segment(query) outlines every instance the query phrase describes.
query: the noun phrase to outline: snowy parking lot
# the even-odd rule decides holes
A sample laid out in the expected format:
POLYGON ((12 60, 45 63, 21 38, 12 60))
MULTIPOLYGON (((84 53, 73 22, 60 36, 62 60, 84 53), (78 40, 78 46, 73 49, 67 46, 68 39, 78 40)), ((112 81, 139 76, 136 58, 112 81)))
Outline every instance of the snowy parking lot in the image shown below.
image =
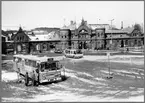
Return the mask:
POLYGON ((136 102, 140 101, 144 101, 144 56, 124 55, 126 56, 120 55, 120 56, 114 55, 116 56, 110 56, 110 69, 113 76, 112 80, 106 78, 108 74, 108 57, 106 56, 84 56, 83 58, 79 59, 75 59, 65 58, 62 56, 55 57, 55 59, 60 60, 63 65, 65 66, 67 79, 65 81, 61 81, 54 83, 48 83, 42 84, 37 87, 30 86, 26 87, 23 82, 18 84, 17 79, 17 74, 12 70, 12 66, 13 66, 12 60, 8 60, 2 61, 2 89, 3 87, 2 96, 2 101, 5 102, 40 102, 49 102, 53 101, 58 102, 77 102, 81 101, 88 102, 92 101, 97 102, 101 101, 106 102, 111 101, 126 101, 136 101, 136 102))

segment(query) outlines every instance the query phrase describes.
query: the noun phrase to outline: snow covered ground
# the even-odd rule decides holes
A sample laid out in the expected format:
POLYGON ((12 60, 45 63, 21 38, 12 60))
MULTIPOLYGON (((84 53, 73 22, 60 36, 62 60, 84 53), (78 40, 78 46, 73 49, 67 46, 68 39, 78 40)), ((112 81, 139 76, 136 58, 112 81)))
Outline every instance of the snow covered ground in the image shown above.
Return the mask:
MULTIPOLYGON (((110 56, 109 58, 110 62, 117 62, 126 63, 133 64, 131 63, 138 65, 143 65, 144 63, 144 56, 142 55, 116 55, 114 56, 110 56), (135 58, 140 58, 143 60, 133 59, 135 58)), ((76 62, 84 60, 93 61, 108 62, 108 57, 106 56, 84 56, 83 58, 79 59, 71 59, 71 60, 76 62)))
MULTIPOLYGON (((142 87, 144 80, 143 81, 139 79, 139 80, 128 79, 128 77, 121 79, 123 77, 117 77, 112 80, 107 80, 104 78, 95 75, 85 71, 85 69, 83 69, 83 64, 81 70, 79 70, 75 67, 73 70, 71 65, 68 63, 77 63, 76 66, 79 65, 79 63, 86 61, 106 62, 109 58, 106 56, 84 56, 84 58, 78 59, 67 59, 62 56, 60 56, 55 58, 58 60, 66 60, 65 62, 69 68, 66 68, 66 76, 69 77, 67 80, 62 82, 49 84, 47 85, 39 85, 39 87, 26 87, 25 88, 24 83, 19 84, 15 83, 17 79, 17 74, 14 72, 6 70, 2 70, 2 82, 4 83, 3 88, 4 93, 5 92, 9 92, 7 93, 12 95, 10 96, 2 96, 2 101, 9 102, 62 102, 143 102, 144 100, 144 88, 142 87)), ((141 66, 144 65, 144 56, 141 56, 126 55, 122 56, 110 56, 111 62, 116 62, 121 64, 125 63, 129 63, 132 62, 132 66, 137 65, 141 66), (131 62, 130 59, 125 59, 127 58, 132 58, 131 62)), ((99 73, 103 73, 107 72, 104 65, 104 68, 100 67, 96 67, 98 68, 102 68, 99 73)), ((134 71, 129 72, 125 70, 115 70, 113 71, 119 72, 134 73, 134 71)), ((3 61, 4 64, 12 63, 10 61, 3 61)), ((95 72, 96 68, 92 69, 90 69, 90 71, 95 72)))

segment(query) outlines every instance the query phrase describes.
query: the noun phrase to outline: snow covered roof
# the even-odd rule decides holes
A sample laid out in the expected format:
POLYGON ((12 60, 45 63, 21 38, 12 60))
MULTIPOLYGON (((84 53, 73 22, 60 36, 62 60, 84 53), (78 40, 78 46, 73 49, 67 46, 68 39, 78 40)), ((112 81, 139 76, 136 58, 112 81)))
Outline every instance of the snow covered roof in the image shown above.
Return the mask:
POLYGON ((33 30, 33 33, 37 35, 38 34, 48 34, 48 32, 44 30, 33 30))
POLYGON ((97 28, 106 28, 104 29, 108 30, 110 26, 108 25, 110 24, 89 24, 90 28, 94 30, 97 28))
POLYGON ((105 33, 128 33, 126 31, 120 30, 105 30, 105 33))
POLYGON ((41 35, 41 34, 38 35, 37 33, 36 36, 34 32, 33 31, 34 35, 28 35, 30 39, 30 41, 48 41, 55 40, 59 40, 59 35, 56 31, 52 31, 52 32, 45 34, 41 35))

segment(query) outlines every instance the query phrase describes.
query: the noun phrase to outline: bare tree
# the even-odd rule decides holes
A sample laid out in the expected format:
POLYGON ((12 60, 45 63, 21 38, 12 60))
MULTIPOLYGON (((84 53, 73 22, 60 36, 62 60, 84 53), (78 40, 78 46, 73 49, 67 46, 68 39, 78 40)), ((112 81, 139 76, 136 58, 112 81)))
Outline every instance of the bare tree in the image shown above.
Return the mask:
POLYGON ((141 31, 141 25, 139 24, 135 24, 134 27, 134 29, 141 31))

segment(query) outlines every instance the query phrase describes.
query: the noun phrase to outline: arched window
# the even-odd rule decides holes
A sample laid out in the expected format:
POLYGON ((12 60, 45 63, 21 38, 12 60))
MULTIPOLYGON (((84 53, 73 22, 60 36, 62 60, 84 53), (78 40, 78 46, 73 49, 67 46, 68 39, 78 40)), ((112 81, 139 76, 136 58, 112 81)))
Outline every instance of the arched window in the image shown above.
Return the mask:
POLYGON ((135 40, 134 42, 135 46, 137 44, 137 40, 135 40))
POLYGON ((43 50, 47 50, 47 44, 43 44, 43 50))

